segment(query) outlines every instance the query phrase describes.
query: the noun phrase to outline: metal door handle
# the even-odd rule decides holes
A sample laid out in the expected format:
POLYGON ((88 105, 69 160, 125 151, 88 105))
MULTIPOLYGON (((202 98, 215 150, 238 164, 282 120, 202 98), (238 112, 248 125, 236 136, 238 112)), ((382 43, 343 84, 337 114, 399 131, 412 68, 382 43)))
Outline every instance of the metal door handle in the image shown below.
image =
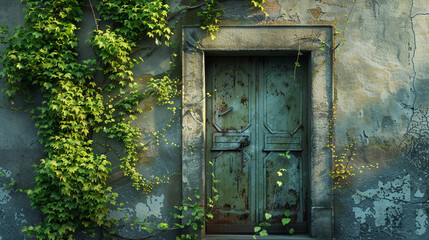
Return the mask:
POLYGON ((229 108, 226 110, 218 114, 219 118, 221 116, 223 116, 231 112, 233 109, 231 106, 230 108, 229 108))
POLYGON ((251 141, 250 142, 251 136, 246 134, 224 133, 214 133, 213 136, 213 145, 211 150, 214 151, 240 151, 244 148, 250 145, 251 141))
POLYGON ((250 141, 248 136, 247 135, 244 139, 240 140, 240 148, 243 149, 243 148, 248 146, 250 145, 250 141))

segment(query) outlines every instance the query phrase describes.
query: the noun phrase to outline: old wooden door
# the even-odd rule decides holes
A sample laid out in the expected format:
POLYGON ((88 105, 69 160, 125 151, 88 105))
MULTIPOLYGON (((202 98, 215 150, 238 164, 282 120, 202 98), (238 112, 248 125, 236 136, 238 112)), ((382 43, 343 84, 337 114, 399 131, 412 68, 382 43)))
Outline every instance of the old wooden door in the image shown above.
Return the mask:
POLYGON ((207 228, 207 233, 252 233, 254 226, 264 221, 265 212, 273 216, 268 222, 272 223, 271 233, 285 231, 280 224, 284 210, 290 210, 292 219, 291 225, 297 232, 305 232, 307 228, 307 155, 307 100, 304 93, 306 88, 307 79, 306 66, 295 67, 296 56, 291 57, 209 57, 206 62, 207 119, 206 168, 206 200, 220 194, 212 210, 215 218, 209 222, 207 228), (278 155, 290 150, 290 159, 278 155), (213 183, 213 175, 218 182, 213 183))

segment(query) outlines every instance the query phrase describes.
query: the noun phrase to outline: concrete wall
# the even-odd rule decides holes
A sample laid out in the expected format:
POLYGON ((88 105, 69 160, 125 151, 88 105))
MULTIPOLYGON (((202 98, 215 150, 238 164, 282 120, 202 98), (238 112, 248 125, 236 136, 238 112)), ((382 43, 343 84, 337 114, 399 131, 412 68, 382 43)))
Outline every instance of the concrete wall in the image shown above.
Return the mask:
MULTIPOLYGON (((20 107, 31 107, 24 102, 22 98, 17 98, 14 105, 5 102, 3 97, 1 101, 0 114, 0 175, 5 176, 0 178, 0 239, 4 240, 9 239, 25 239, 20 230, 23 226, 37 224, 41 219, 39 212, 31 208, 29 199, 25 194, 14 192, 14 189, 21 188, 25 189, 31 187, 32 180, 35 176, 33 166, 38 160, 43 157, 43 149, 38 140, 37 131, 34 126, 34 122, 28 118, 28 113, 16 109, 20 107), (16 184, 11 188, 6 187, 15 180, 16 184)), ((22 12, 22 5, 11 1, 0 1, 0 24, 8 24, 11 29, 19 25, 24 23, 24 15, 22 12)), ((0 88, 4 88, 3 79, 0 82, 0 88)), ((1 44, 0 49, 5 48, 1 44)))
MULTIPOLYGON (((347 189, 335 192, 335 238, 340 239, 429 239, 429 111, 429 60, 426 56, 429 51, 429 0, 267 0, 265 7, 269 17, 249 7, 248 1, 221 1, 220 6, 225 9, 222 25, 257 25, 262 24, 309 25, 326 24, 336 26, 336 30, 342 32, 337 35, 336 43, 343 42, 336 50, 336 60, 334 64, 335 94, 338 98, 337 109, 336 142, 338 150, 348 144, 346 128, 357 142, 353 167, 378 163, 379 168, 365 169, 350 179, 351 183, 347 189)), ((158 186, 149 196, 142 195, 134 190, 129 179, 121 175, 118 164, 114 162, 111 184, 119 194, 118 202, 123 202, 122 211, 112 209, 112 217, 121 218, 128 217, 133 221, 136 217, 172 222, 169 208, 181 202, 181 148, 170 143, 181 143, 180 113, 173 115, 164 107, 154 105, 154 99, 147 99, 141 104, 146 111, 135 123, 144 130, 141 142, 146 144, 148 149, 141 152, 138 170, 148 176, 169 176, 172 183, 158 186), (176 120, 166 133, 167 144, 156 145, 152 131, 162 131, 172 118, 176 120)), ((13 106, 1 98, 0 111, 0 169, 6 176, 0 178, 0 239, 26 239, 20 231, 23 226, 35 224, 41 220, 38 211, 31 209, 28 198, 24 194, 5 188, 12 181, 16 181, 15 188, 30 188, 34 175, 32 166, 43 156, 43 148, 39 143, 33 121, 28 118, 28 113, 16 107, 32 108, 18 97, 13 106)), ((180 57, 175 60, 177 67, 170 67, 170 54, 180 51, 181 25, 198 24, 197 10, 182 11, 170 20, 171 26, 175 28, 173 40, 176 48, 157 47, 152 40, 143 40, 138 45, 143 49, 135 53, 135 57, 142 57, 146 61, 132 69, 138 82, 143 82, 168 70, 180 77, 181 66, 180 57)), ((13 27, 23 23, 22 5, 14 1, 0 0, 0 25, 5 23, 13 27)), ((121 220, 116 229, 118 235, 130 238, 142 237, 143 231, 121 220)), ((94 26, 89 6, 84 6, 85 16, 79 35, 85 39, 94 26)), ((186 7, 191 1, 170 1, 174 15, 177 7, 186 7)), ((91 56, 91 51, 82 40, 81 48, 84 58, 91 56)), ((152 239, 171 239, 175 233, 164 233, 152 239)), ((115 158, 115 151, 108 151, 108 157, 115 158)), ((88 236, 78 235, 76 239, 87 239, 88 236)), ((95 136, 96 140, 105 141, 102 136, 95 136)), ((178 108, 181 101, 178 97, 175 101, 178 108)), ((120 148, 115 142, 108 142, 113 146, 120 148)), ((36 100, 39 93, 35 89, 36 100)))

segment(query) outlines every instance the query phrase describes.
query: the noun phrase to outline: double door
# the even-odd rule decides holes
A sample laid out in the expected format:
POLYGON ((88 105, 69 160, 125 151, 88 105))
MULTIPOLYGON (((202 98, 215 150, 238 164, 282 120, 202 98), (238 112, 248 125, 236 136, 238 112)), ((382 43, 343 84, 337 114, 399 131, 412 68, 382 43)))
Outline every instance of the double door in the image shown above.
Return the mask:
POLYGON ((280 225, 285 209, 290 211, 292 220, 288 227, 294 227, 297 232, 305 232, 307 228, 307 171, 308 167, 307 152, 307 100, 305 92, 307 85, 307 67, 300 60, 301 66, 295 66, 296 56, 290 57, 208 57, 206 63, 206 91, 209 95, 206 99, 207 112, 206 135, 206 200, 219 195, 213 207, 209 209, 213 212, 214 218, 208 222, 207 233, 253 233, 253 228, 263 221, 272 223, 270 233, 285 231, 280 225), (269 220, 264 219, 267 212, 272 216, 269 220), (284 155, 286 151, 290 152, 289 157, 284 155))

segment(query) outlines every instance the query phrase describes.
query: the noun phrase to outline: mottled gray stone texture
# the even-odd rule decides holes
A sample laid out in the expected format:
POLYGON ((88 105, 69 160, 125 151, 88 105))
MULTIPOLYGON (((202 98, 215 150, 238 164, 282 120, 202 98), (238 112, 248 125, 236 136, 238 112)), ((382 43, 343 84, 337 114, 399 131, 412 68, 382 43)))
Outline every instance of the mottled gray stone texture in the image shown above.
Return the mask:
MULTIPOLYGON (((329 136, 313 136, 312 151, 317 164, 324 167, 312 170, 312 177, 324 187, 311 189, 315 203, 309 211, 313 220, 312 234, 323 238, 331 234, 338 240, 383 239, 399 239, 410 240, 429 239, 429 57, 429 1, 423 0, 266 0, 265 9, 269 16, 250 7, 248 0, 221 1, 220 6, 226 10, 219 23, 224 26, 251 26, 272 25, 332 28, 334 35, 332 56, 333 61, 326 61, 323 68, 332 70, 332 85, 312 85, 312 98, 317 100, 312 106, 312 119, 329 119, 333 99, 337 98, 335 141, 338 155, 349 142, 347 130, 356 141, 355 157, 349 165, 362 170, 348 179, 350 184, 338 190, 331 190, 328 173, 332 160, 325 146, 329 136), (327 222, 331 222, 331 228, 319 227, 327 222), (330 90, 332 99, 324 99, 330 90), (378 164, 378 168, 366 168, 378 164)), ((111 216, 120 220, 115 233, 126 238, 141 239, 147 234, 136 226, 129 225, 135 220, 174 223, 169 210, 182 202, 183 196, 189 196, 194 186, 204 186, 204 102, 199 94, 188 94, 173 99, 178 108, 185 102, 197 104, 195 110, 183 108, 174 115, 164 106, 155 105, 156 99, 150 98, 142 102, 143 112, 134 124, 144 130, 140 141, 148 147, 140 152, 137 169, 147 177, 170 177, 170 183, 157 186, 151 194, 143 195, 134 189, 130 180, 121 173, 114 151, 105 153, 112 162, 112 176, 109 183, 119 195, 118 202, 125 203, 121 211, 112 206, 111 216), (167 141, 157 145, 152 132, 161 131, 172 123, 165 133, 167 141), (181 149, 193 145, 192 154, 181 149), (193 134, 182 135, 184 127, 193 134)), ((43 148, 38 141, 37 130, 25 109, 31 109, 34 105, 26 104, 23 96, 18 96, 13 104, 0 97, 0 170, 5 176, 0 178, 0 240, 18 240, 27 238, 21 232, 22 227, 36 224, 42 219, 37 209, 32 209, 27 195, 13 190, 31 188, 35 174, 33 166, 44 156, 43 148), (16 180, 12 189, 6 186, 16 180)), ((176 78, 204 78, 204 69, 184 64, 190 57, 204 59, 203 49, 188 57, 181 54, 197 43, 190 41, 183 44, 182 26, 199 24, 198 9, 177 12, 178 8, 189 6, 192 1, 170 0, 172 8, 170 24, 174 29, 174 49, 159 46, 151 39, 144 39, 138 43, 139 49, 132 56, 146 60, 133 68, 136 81, 142 85, 150 79, 170 70, 176 78), (180 55, 172 60, 173 53, 180 55), (189 77, 186 72, 196 74, 189 77)), ((8 24, 11 28, 24 23, 23 5, 17 1, 0 0, 0 24, 8 24)), ((94 20, 87 1, 83 1, 84 20, 79 26, 81 59, 90 58, 94 53, 85 40, 94 27, 94 20)), ((243 45, 258 44, 260 48, 270 48, 274 41, 249 42, 248 32, 223 35, 222 26, 218 36, 238 49, 243 45)), ((207 50, 220 51, 209 38, 204 38, 200 45, 207 50)), ((95 135, 95 140, 109 144, 119 152, 121 148, 118 143, 106 140, 104 135, 95 135)), ((204 81, 194 81, 182 89, 204 89, 204 81)), ((328 131, 328 125, 311 124, 314 128, 310 134, 328 131)), ((150 239, 173 239, 177 232, 158 234, 150 239)), ((323 59, 316 54, 311 56, 312 65, 322 65, 323 59)), ((35 104, 40 103, 40 94, 34 88, 35 104)), ((92 239, 87 235, 78 233, 75 239, 92 239)), ((305 41, 314 48, 321 47, 313 41, 305 41)), ((276 34, 269 31, 263 34, 268 38, 276 34)), ((95 147, 97 152, 106 152, 103 147, 95 147)), ((0 79, 0 88, 4 87, 4 79, 0 79)), ((281 36, 285 39, 297 37, 281 36)))

